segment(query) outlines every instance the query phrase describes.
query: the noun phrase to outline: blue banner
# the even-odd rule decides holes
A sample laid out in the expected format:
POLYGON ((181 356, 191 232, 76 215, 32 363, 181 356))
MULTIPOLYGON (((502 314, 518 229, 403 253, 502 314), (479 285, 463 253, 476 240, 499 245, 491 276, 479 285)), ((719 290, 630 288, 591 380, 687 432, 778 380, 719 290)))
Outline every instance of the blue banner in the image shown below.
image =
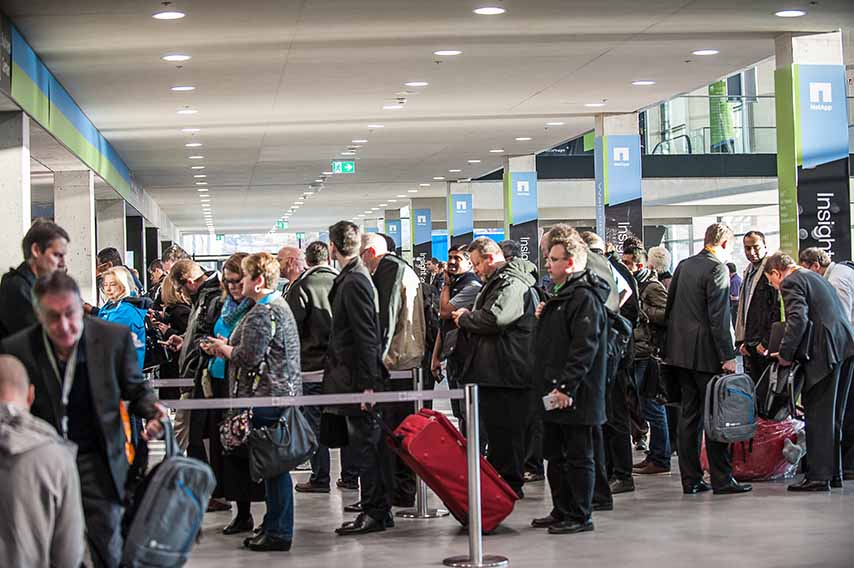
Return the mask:
POLYGON ((402 240, 401 231, 402 227, 401 220, 385 220, 385 228, 386 232, 394 241, 396 248, 402 248, 402 240))
POLYGON ((639 135, 610 135, 605 137, 608 149, 607 158, 607 169, 605 177, 605 185, 606 205, 613 206, 629 202, 641 198, 641 163, 640 140, 639 135))
POLYGON ((537 172, 516 172, 514 171, 510 173, 511 179, 511 207, 512 217, 510 220, 510 225, 520 224, 538 219, 537 178, 537 172))
POLYGON ((413 209, 413 244, 417 245, 431 242, 432 232, 432 224, 431 211, 428 207, 427 209, 413 209))
POLYGON ((626 238, 633 237, 643 239, 641 150, 640 149, 640 135, 610 135, 596 138, 594 164, 595 174, 597 231, 606 241, 619 247, 626 238))
POLYGON ((450 221, 449 226, 451 236, 465 235, 473 232, 474 227, 472 194, 451 194, 449 217, 450 221))
POLYGON ((843 65, 796 65, 796 71, 799 107, 800 149, 799 164, 808 169, 837 160, 848 158, 848 112, 845 70, 843 65))
POLYGON ((503 229, 476 229, 474 232, 474 238, 476 239, 482 237, 488 237, 497 242, 502 242, 505 238, 505 233, 503 229))

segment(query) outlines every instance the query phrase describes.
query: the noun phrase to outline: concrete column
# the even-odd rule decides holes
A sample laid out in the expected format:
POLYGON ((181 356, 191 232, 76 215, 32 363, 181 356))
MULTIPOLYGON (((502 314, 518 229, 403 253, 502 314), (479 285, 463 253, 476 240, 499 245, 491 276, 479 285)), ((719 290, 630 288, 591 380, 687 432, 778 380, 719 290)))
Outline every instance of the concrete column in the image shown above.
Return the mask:
POLYGON ((537 180, 536 155, 524 155, 522 156, 507 156, 504 160, 504 173, 503 177, 504 193, 503 203, 504 213, 504 231, 506 239, 511 239, 520 243, 522 258, 530 261, 539 267, 541 254, 539 252, 539 206, 537 180))
POLYGON ((148 276, 147 269, 154 260, 161 258, 161 253, 159 236, 160 228, 146 225, 145 230, 145 239, 146 259, 145 264, 146 280, 148 276))
POLYGON ((96 237, 94 175, 91 170, 77 171, 54 172, 54 191, 55 221, 67 231, 70 237, 69 252, 66 260, 69 274, 77 281, 84 301, 95 304, 97 299, 95 271, 96 259, 96 237))
POLYGON ((97 237, 97 249, 101 250, 110 247, 116 248, 124 257, 126 250, 126 202, 122 199, 113 199, 111 200, 97 200, 95 205, 96 211, 97 237))
POLYGON ((10 267, 17 266, 23 260, 20 244, 31 224, 32 207, 31 198, 30 147, 30 118, 22 112, 2 112, 0 116, 0 199, 4 205, 0 209, 0 242, 5 243, 0 249, 0 269, 3 273, 10 267))

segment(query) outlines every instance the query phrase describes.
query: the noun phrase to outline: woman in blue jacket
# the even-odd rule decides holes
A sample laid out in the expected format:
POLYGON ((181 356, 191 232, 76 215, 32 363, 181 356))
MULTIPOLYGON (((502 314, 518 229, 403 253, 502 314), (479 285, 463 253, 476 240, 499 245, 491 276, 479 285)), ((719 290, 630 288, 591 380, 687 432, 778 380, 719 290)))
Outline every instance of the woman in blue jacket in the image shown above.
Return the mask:
POLYGON ((142 371, 144 365, 146 340, 145 319, 147 311, 144 305, 146 298, 135 295, 137 291, 130 274, 125 267, 112 267, 102 274, 102 287, 108 302, 98 311, 98 316, 103 320, 127 326, 131 331, 136 349, 139 367, 142 371))

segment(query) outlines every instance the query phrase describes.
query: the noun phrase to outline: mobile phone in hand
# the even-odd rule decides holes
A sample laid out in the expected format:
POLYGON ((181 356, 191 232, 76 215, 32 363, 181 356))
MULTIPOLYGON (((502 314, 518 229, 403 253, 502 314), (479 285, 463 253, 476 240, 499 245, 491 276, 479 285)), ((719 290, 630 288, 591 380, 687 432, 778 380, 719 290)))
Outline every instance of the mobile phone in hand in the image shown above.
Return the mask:
POLYGON ((554 410, 559 407, 558 402, 559 400, 557 396, 553 394, 549 394, 542 398, 543 404, 547 412, 548 411, 554 410))

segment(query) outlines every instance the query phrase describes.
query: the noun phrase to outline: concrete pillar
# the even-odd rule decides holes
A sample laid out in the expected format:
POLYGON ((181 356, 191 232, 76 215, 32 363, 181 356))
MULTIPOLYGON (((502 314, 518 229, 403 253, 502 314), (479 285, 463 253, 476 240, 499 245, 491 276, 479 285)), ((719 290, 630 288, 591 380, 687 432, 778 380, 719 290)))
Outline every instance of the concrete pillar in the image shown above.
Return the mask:
POLYGON ((133 258, 131 263, 129 258, 125 257, 124 260, 126 265, 136 270, 140 280, 145 286, 147 276, 144 264, 145 262, 145 239, 143 218, 140 216, 129 216, 126 218, 127 236, 127 251, 132 253, 133 258))
POLYGON ((154 260, 161 258, 161 253, 159 235, 159 227, 147 226, 145 228, 145 242, 146 258, 145 262, 146 280, 148 277, 147 269, 154 260))
POLYGON ((116 248, 124 258, 126 251, 126 202, 122 199, 113 199, 109 200, 96 200, 97 250, 101 250, 110 247, 116 248))
POLYGON ((638 118, 636 113, 620 115, 595 115, 595 147, 594 152, 596 187, 596 209, 597 231, 605 240, 619 247, 625 239, 631 236, 643 239, 643 226, 640 140, 638 118))
POLYGON ((0 116, 0 199, 4 205, 0 209, 0 242, 5 243, 0 249, 0 271, 4 272, 10 267, 17 266, 23 260, 20 244, 31 224, 31 208, 30 137, 30 118, 22 112, 2 112, 0 116))
POLYGON ((77 171, 54 172, 54 193, 55 221, 67 231, 70 237, 69 251, 66 261, 69 274, 77 281, 84 301, 95 304, 97 300, 95 271, 96 259, 96 240, 94 175, 91 170, 77 171))
POLYGON ((539 207, 537 181, 536 155, 524 155, 522 156, 508 156, 504 158, 504 172, 503 176, 504 192, 503 206, 504 212, 504 230, 506 239, 511 239, 520 243, 522 258, 530 261, 539 267, 541 255, 539 251, 539 218, 538 211, 539 207))

